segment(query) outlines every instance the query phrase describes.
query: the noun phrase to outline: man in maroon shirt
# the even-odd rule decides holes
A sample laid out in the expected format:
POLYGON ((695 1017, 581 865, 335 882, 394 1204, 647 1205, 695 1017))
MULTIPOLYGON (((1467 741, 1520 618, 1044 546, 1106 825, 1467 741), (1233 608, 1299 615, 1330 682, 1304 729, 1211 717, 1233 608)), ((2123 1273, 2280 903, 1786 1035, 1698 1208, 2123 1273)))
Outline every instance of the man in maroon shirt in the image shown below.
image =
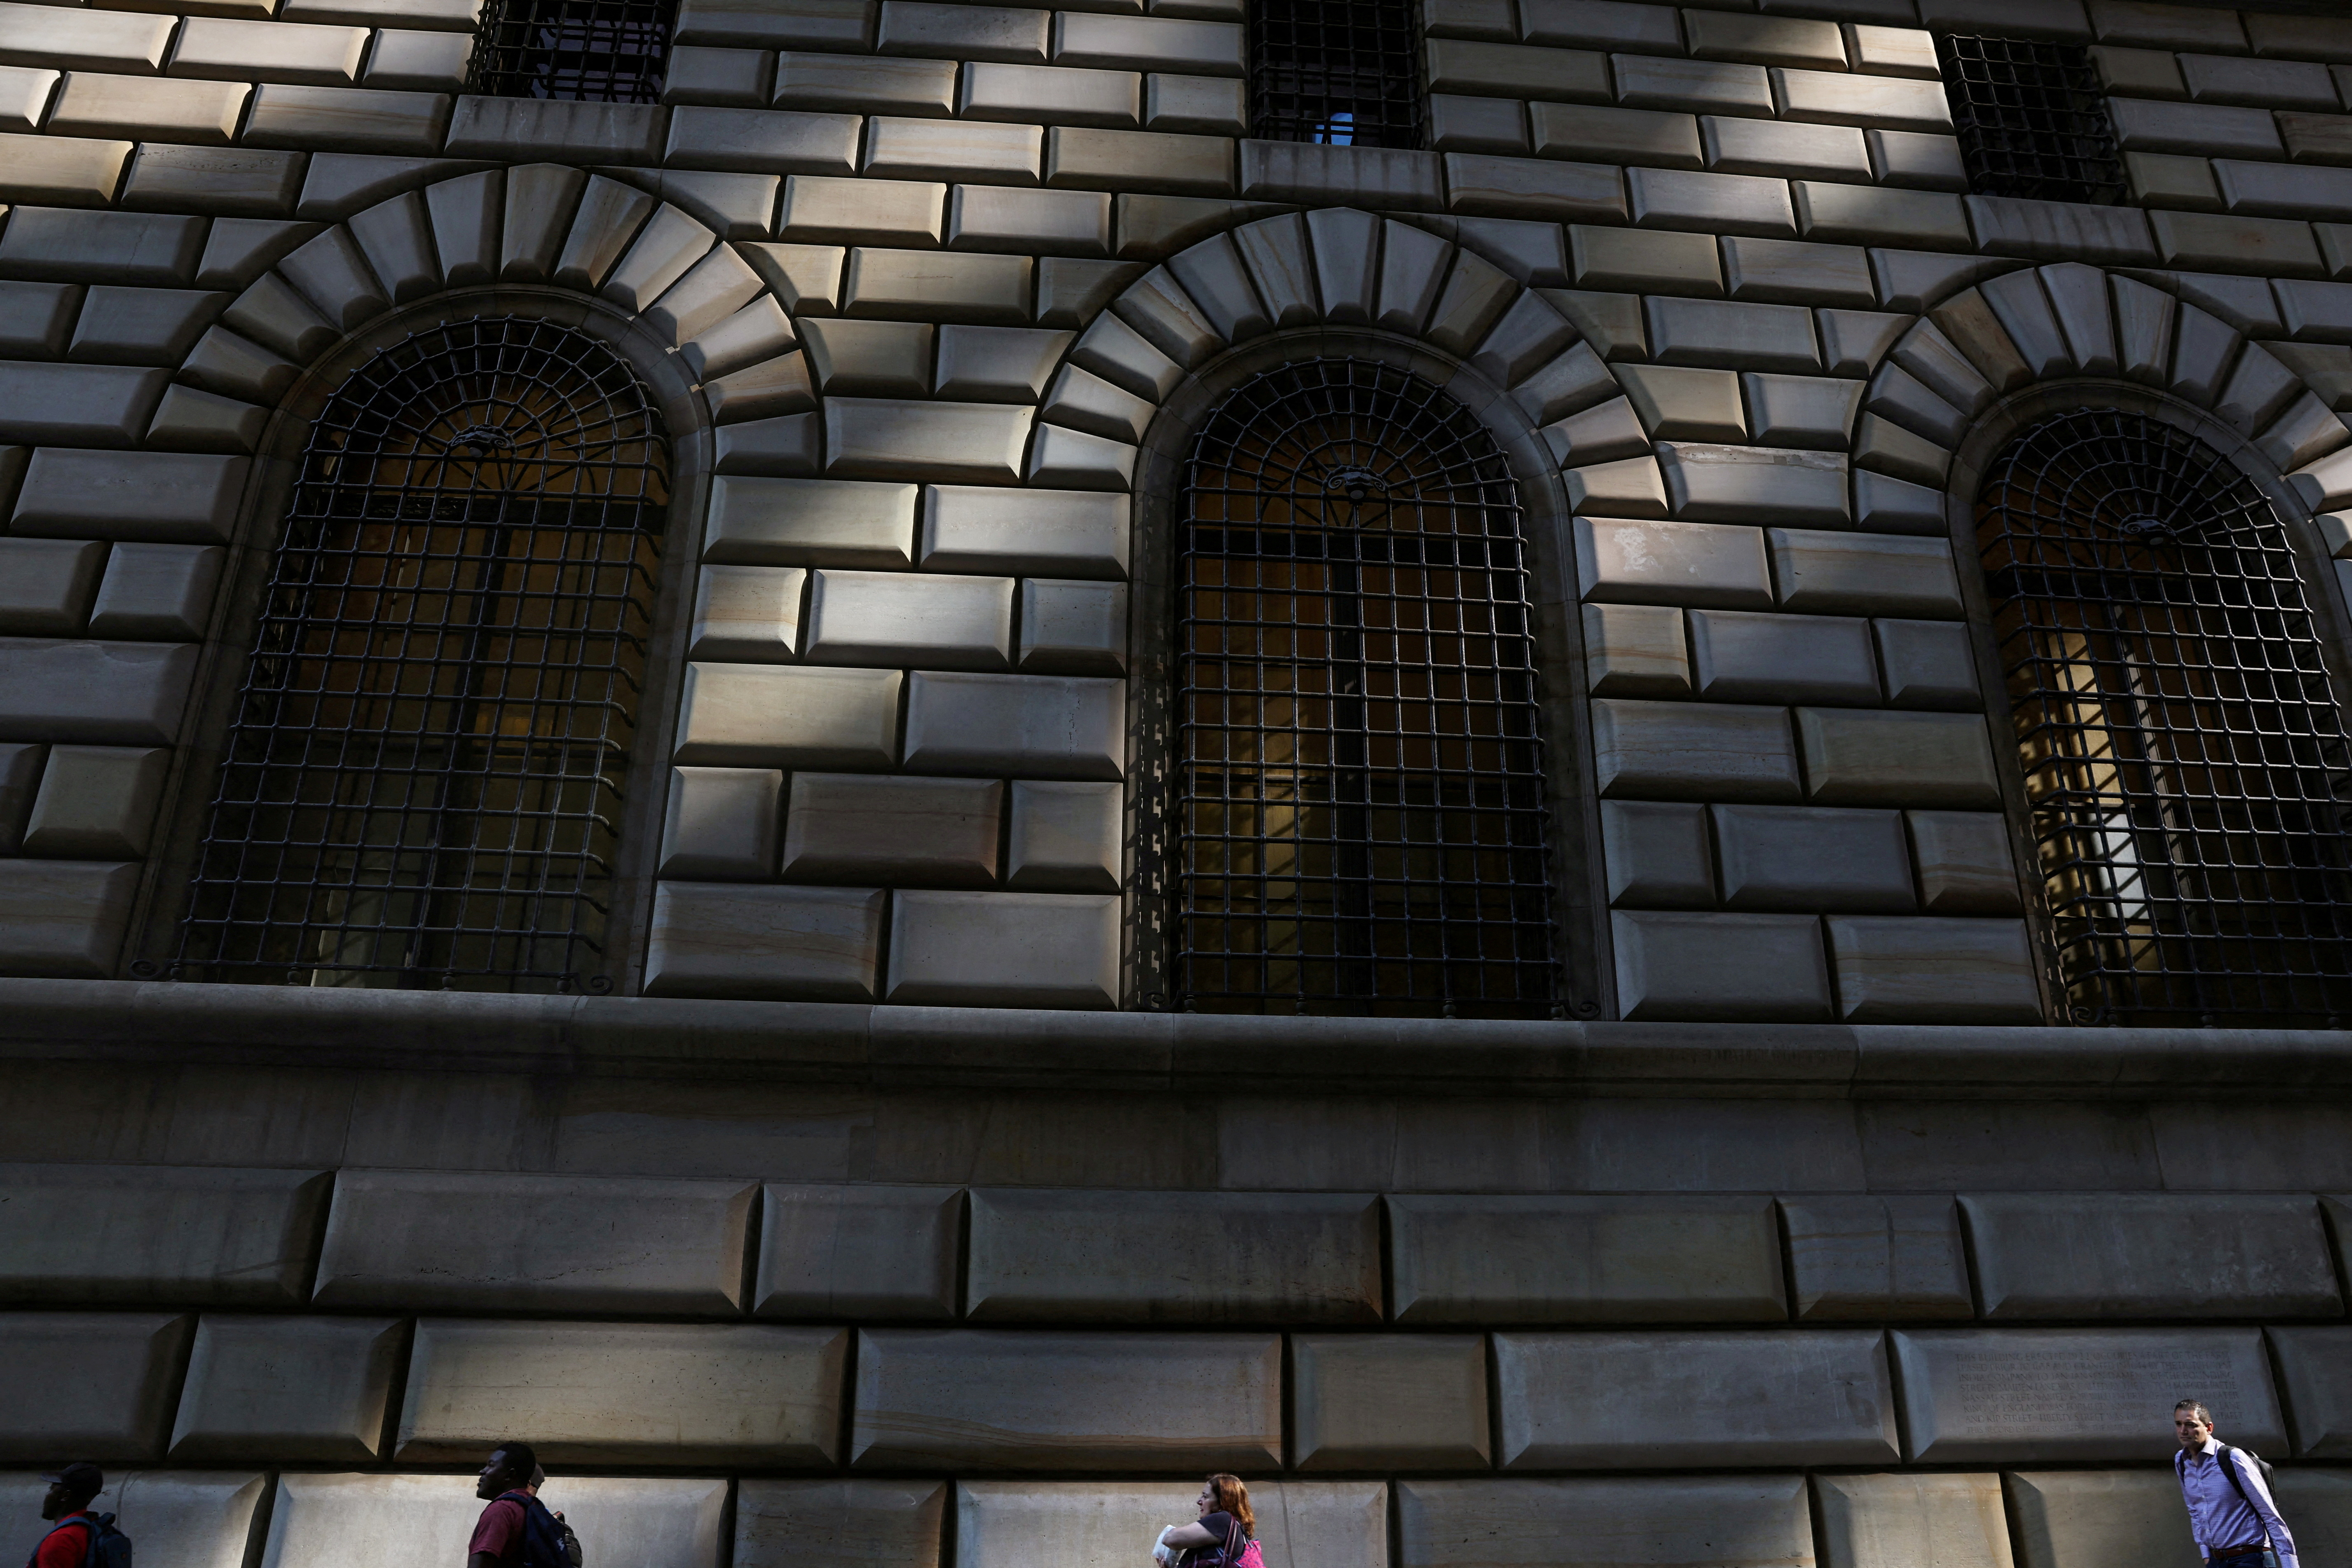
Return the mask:
MULTIPOLYGON (((534 1450, 527 1444, 511 1440, 499 1443, 479 1473, 476 1495, 489 1501, 478 1521, 468 1549, 467 1568, 519 1568, 522 1556, 526 1514, 522 1502, 502 1494, 525 1490, 539 1468, 534 1450)), ((33 1568, 53 1568, 45 1561, 33 1568)), ((55 1568, 72 1568, 63 1563, 55 1568)))
POLYGON ((97 1465, 76 1461, 41 1477, 51 1484, 42 1504, 41 1518, 61 1524, 75 1521, 84 1521, 79 1529, 53 1528, 38 1543, 26 1568, 82 1568, 96 1533, 96 1521, 89 1511, 89 1505, 103 1489, 103 1473, 97 1465))

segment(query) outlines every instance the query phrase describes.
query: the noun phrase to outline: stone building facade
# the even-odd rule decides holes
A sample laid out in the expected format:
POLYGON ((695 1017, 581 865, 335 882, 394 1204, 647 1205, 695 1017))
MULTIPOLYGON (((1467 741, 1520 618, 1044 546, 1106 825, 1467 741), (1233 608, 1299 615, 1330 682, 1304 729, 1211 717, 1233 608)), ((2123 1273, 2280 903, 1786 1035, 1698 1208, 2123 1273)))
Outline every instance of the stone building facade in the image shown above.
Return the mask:
POLYGON ((1084 1568, 1139 1560, 1213 1468, 1252 1480, 1270 1568, 2030 1568, 2194 1563, 2165 1459, 2172 1400, 2194 1396, 2268 1458, 2314 1568, 2352 1548, 2352 752, 2344 727, 2352 539, 2352 23, 2327 3, 2255 9, 2093 0, 1076 0, 1063 11, 929 0, 0 0, 0 1516, 29 1541, 43 1462, 96 1458, 143 1560, 219 1568, 455 1564, 488 1444, 531 1440, 598 1568, 1084 1568))

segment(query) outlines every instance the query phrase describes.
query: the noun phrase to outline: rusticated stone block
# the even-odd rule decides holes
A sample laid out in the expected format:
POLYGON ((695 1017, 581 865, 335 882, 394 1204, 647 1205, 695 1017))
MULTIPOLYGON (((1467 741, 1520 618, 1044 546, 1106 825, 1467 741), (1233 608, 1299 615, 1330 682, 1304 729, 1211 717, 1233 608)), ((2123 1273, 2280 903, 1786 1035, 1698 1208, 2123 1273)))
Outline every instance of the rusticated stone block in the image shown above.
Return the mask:
POLYGON ((1378 1322, 1382 1315, 1378 1199, 1356 1195, 1008 1190, 972 1193, 967 1314, 975 1321, 1143 1322, 1378 1322))
POLYGON ((604 1464, 829 1465, 837 1454, 848 1329, 655 1323, 558 1323, 427 1319, 417 1327, 394 1458, 405 1463, 468 1460, 518 1430, 526 1430, 542 1459, 604 1464))
POLYGON ((1179 1469, 1272 1469, 1282 1462, 1280 1337, 1273 1334, 879 1330, 860 1333, 850 1463, 863 1468, 956 1466, 1001 1470, 1066 1469, 1082 1466, 1098 1472, 1179 1469))
POLYGON ((909 891, 893 894, 888 983, 885 999, 893 1003, 1098 1009, 1118 1005, 1119 901, 1116 895, 909 891))
POLYGON ((1786 1320, 1779 1239, 1770 1200, 1759 1197, 1620 1197, 1397 1195, 1388 1197, 1395 1320, 1414 1325, 1502 1322, 1778 1322, 1786 1320))
POLYGON ((0 1459, 57 1462, 56 1456, 68 1452, 96 1460, 160 1458, 194 1322, 193 1316, 145 1313, 18 1312, 0 1315, 0 1459))
POLYGON ((339 1175, 313 1300, 324 1307, 397 1306, 405 1311, 477 1309, 733 1315, 740 1312, 744 1256, 753 1186, 731 1181, 347 1170, 339 1175))
POLYGON ((1919 1319, 1966 1319, 1973 1315, 1971 1296, 1954 1200, 1939 1195, 1929 1197, 1825 1197, 1781 1199, 1796 1312, 1800 1321, 1919 1319))
MULTIPOLYGON (((1045 1483, 973 1482, 959 1486, 957 1558, 967 1568, 1098 1568, 1131 1553, 1139 1522, 1176 1522, 1192 1517, 1197 1481, 1120 1483, 1056 1482, 1045 1483)), ((1259 1543, 1267 1568, 1388 1568, 1387 1487, 1378 1481, 1305 1482, 1266 1480, 1250 1486, 1259 1543)))
POLYGON ((2000 1476, 1992 1474, 1889 1474, 1815 1476, 1813 1482, 1819 1519, 1816 1543, 1823 1568, 2011 1568, 2012 1556, 2000 1476))
POLYGON ((2274 1328, 2269 1334, 2289 1407, 2296 1453, 2307 1458, 2340 1458, 2352 1454, 2352 1328, 2340 1327, 2274 1328))
MULTIPOLYGON (((183 1568, 246 1568, 253 1560, 251 1546, 257 1508, 268 1494, 270 1483, 267 1476, 252 1472, 174 1470, 123 1471, 109 1467, 108 1487, 98 1504, 100 1511, 116 1513, 124 1531, 136 1530, 135 1546, 152 1563, 170 1563, 183 1568)), ((0 1475, 0 1514, 16 1521, 34 1521, 48 1484, 32 1471, 0 1475)), ((46 1527, 35 1524, 28 1536, 46 1527)))
POLYGON ((390 1318, 207 1315, 199 1322, 169 1453, 179 1463, 245 1459, 369 1463, 380 1458, 391 1385, 410 1340, 407 1322, 390 1318))
POLYGON ((1617 798, 1667 800, 1791 801, 1801 798, 1795 749, 1784 708, 1730 705, 1603 699, 1592 703, 1594 755, 1602 795, 1617 798))
POLYGON ((737 1487, 732 1563, 738 1568, 922 1568, 940 1563, 950 1482, 933 1480, 805 1480, 746 1478, 737 1487))
POLYGON ((1603 602, 1662 603, 1729 609, 1769 610, 1773 606, 1762 531, 1755 528, 1693 523, 1578 517, 1575 523, 1579 580, 1584 598, 1603 602))
POLYGON ((193 645, 0 638, 0 736, 8 739, 126 746, 169 746, 176 738, 198 649, 193 645))
POLYGON ((105 978, 112 975, 139 877, 136 862, 92 862, 0 860, 0 973, 80 978, 105 978))
POLYGON ((0 1301, 83 1305, 154 1303, 283 1307, 300 1303, 332 1179, 325 1174, 293 1170, 76 1165, 0 1166, 0 1301))
POLYGON ((1900 814, 1890 810, 1752 805, 1716 805, 1711 810, 1723 902, 1729 908, 1801 911, 1865 910, 1909 912, 1916 907, 1908 847, 1900 814))
POLYGON ((1649 1333, 1564 1334, 1498 1333, 1495 1337, 1499 1466, 1504 1469, 1621 1469, 1781 1463, 1861 1465, 1891 1462, 1897 1457, 1895 1401, 1881 1335, 1876 1330, 1725 1333, 1649 1333))
MULTIPOLYGON (((2180 1485, 2172 1474, 2153 1470, 2017 1472, 2005 1477, 2021 1568, 2093 1568, 2094 1564, 2126 1562, 2152 1568, 2198 1568, 2201 1559, 2180 1519, 2180 1485)), ((2230 1438, 2234 1444, 2241 1435, 2233 1428, 2230 1438)))
POLYGON ((914 771, 1108 780, 1123 776, 1125 751, 1125 682, 1111 678, 917 672, 909 677, 905 764, 914 771))
MULTIPOLYGON (((352 1539, 374 1541, 385 1556, 417 1568, 463 1558, 482 1506, 466 1483, 445 1475, 286 1473, 278 1480, 260 1568, 297 1568, 347 1553, 352 1539)), ((604 1561, 630 1563, 635 1568, 718 1568, 729 1482, 723 1479, 591 1479, 557 1475, 540 1492, 546 1506, 560 1511, 604 1561)))
POLYGON ((760 1254, 753 1310, 758 1316, 944 1321, 956 1315, 963 1196, 961 1188, 882 1186, 807 1186, 771 1184, 764 1189, 760 1254))
POLYGON ((1409 1480, 1398 1484, 1400 1568, 1809 1568, 1814 1558, 1803 1476, 1770 1475, 1624 1479, 1409 1480))
POLYGON ((686 765, 882 768, 895 760, 899 689, 905 676, 894 670, 835 669, 696 663, 688 665, 674 760, 686 765))
POLYGON ((2280 1451, 2285 1440, 2259 1332, 2252 1329, 2007 1330, 1896 1331, 1892 1343, 1905 1389, 1906 1462, 2157 1460, 2177 1447, 2169 1431, 2147 1416, 2167 1409, 2189 1389, 2226 1419, 2231 1441, 2260 1450, 2280 1451))
POLYGON ((2035 1024, 2042 1020, 2034 961, 2024 925, 2021 920, 1843 915, 1825 920, 1841 1018, 1850 1023, 2035 1024))
POLYGON ((803 772, 793 776, 781 866, 789 880, 889 885, 989 886, 996 881, 1004 785, 997 780, 927 779, 803 772))
POLYGON ((875 998, 885 894, 878 890, 765 885, 738 882, 663 882, 656 888, 645 985, 651 995, 866 1002, 875 998))
POLYGON ((916 486, 772 477, 721 477, 715 481, 703 545, 707 561, 773 566, 805 564, 902 569, 911 564, 916 486))
POLYGON ((1622 1016, 1633 1020, 1828 1022, 1832 1012, 1819 918, 1807 915, 1618 911, 1611 916, 1622 1016))
POLYGON ((1477 1335, 1417 1334, 1293 1335, 1292 1441, 1296 1466, 1302 1470, 1486 1469, 1491 1460, 1485 1342, 1477 1335))
POLYGON ((1985 1316, 1989 1319, 2337 1317, 2344 1311, 2317 1204, 2309 1197, 2014 1193, 1963 1197, 1985 1316), (2194 1270, 2179 1266, 2189 1256, 2200 1260, 2194 1270))
POLYGON ((2000 800, 1985 721, 1975 715, 1802 708, 1795 709, 1796 731, 1802 751, 1809 795, 1816 803, 1997 809, 2000 800))

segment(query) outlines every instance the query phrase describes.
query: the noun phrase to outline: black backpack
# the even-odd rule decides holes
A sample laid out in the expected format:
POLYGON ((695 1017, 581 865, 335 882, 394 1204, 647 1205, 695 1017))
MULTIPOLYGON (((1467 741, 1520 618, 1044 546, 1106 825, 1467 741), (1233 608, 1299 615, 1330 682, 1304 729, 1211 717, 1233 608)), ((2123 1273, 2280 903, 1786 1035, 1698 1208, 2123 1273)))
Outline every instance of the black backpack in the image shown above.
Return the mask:
MULTIPOLYGON (((520 1568, 582 1568, 583 1554, 575 1534, 566 1523, 557 1518, 535 1497, 520 1490, 503 1492, 502 1498, 514 1500, 522 1506, 525 1522, 520 1568)), ((115 1564, 101 1564, 96 1568, 116 1568, 115 1564)), ((131 1568, 127 1559, 119 1568, 131 1568)))
MULTIPOLYGON (((84 1513, 57 1522, 42 1540, 59 1530, 81 1526, 89 1531, 84 1560, 84 1568, 133 1568, 133 1549, 131 1540, 115 1528, 116 1515, 84 1513)), ((39 1544, 28 1559, 26 1568, 33 1568, 38 1558, 39 1544)))

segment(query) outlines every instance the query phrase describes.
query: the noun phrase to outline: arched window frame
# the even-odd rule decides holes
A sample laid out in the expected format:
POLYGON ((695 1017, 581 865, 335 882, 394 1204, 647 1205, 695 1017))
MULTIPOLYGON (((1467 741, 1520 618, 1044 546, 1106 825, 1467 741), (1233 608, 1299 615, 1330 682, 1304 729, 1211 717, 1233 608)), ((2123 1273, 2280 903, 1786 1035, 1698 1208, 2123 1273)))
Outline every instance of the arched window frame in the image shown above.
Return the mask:
POLYGON ((2090 1022, 2071 1014, 2048 958, 2054 946, 2016 743, 2016 722, 1979 547, 1977 501, 1987 475, 2003 453, 2024 434, 2056 417, 2095 407, 2149 417, 2185 432, 2252 482, 2269 502, 2285 534, 2335 695, 2352 727, 2352 590, 2335 570, 2329 547, 2321 538, 2312 509, 2243 433, 2202 408, 2133 382, 2081 377, 2025 386, 1984 411, 1956 448, 1945 493, 1949 533, 1969 627, 2012 856, 2020 876, 2046 1019, 2053 1024, 2090 1022))
POLYGON ((1172 963, 1174 825, 1164 813, 1175 742, 1176 553, 1182 518, 1185 468, 1198 434, 1224 397, 1264 371, 1294 360, 1337 356, 1377 360, 1410 371, 1444 390, 1493 434, 1517 486, 1535 587, 1534 617, 1552 874, 1555 952, 1560 969, 1559 1014, 1582 1020, 1614 1015, 1614 986, 1603 943, 1608 904, 1604 887, 1582 635, 1573 593, 1557 586, 1572 580, 1571 510, 1559 468, 1536 428, 1495 382, 1449 354, 1376 329, 1326 327, 1261 337, 1195 369, 1167 395, 1143 442, 1134 486, 1127 830, 1130 871, 1124 936, 1125 1006, 1150 1011, 1177 1007, 1172 963))
POLYGON ((194 887, 194 872, 279 542, 313 423, 351 375, 383 350, 435 325, 482 315, 511 315, 547 320, 593 339, 614 352, 645 385, 667 428, 672 470, 644 677, 626 779, 604 946, 610 993, 635 995, 641 988, 668 779, 668 743, 677 724, 684 656, 711 472, 710 415, 703 398, 667 345, 640 321, 604 301, 548 287, 510 284, 454 290, 379 319, 343 340, 308 369, 281 400, 257 448, 191 690, 188 712, 163 789, 154 854, 145 862, 120 971, 131 978, 159 978, 168 974, 194 887))

